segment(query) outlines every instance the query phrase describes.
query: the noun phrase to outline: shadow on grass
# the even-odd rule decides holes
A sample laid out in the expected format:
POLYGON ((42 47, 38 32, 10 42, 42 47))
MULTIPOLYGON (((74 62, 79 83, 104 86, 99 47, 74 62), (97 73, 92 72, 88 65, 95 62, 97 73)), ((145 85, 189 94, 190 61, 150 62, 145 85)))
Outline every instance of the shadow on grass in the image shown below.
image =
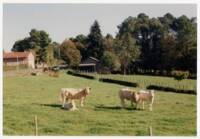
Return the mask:
POLYGON ((127 107, 123 108, 120 106, 111 106, 97 105, 99 106, 95 106, 95 110, 123 110, 121 109, 130 110, 137 110, 135 108, 131 107, 127 107))
POLYGON ((51 107, 56 108, 61 108, 61 105, 59 104, 38 104, 41 106, 51 107))

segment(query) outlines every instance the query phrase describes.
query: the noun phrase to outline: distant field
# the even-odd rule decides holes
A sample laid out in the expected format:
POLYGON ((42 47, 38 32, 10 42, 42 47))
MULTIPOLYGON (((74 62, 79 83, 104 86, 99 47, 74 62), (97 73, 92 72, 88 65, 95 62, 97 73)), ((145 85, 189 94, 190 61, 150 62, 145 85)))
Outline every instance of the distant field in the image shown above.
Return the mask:
POLYGON ((190 79, 185 79, 181 81, 174 80, 174 78, 170 77, 151 76, 143 75, 125 75, 116 74, 118 75, 108 74, 91 74, 89 75, 94 75, 98 78, 106 78, 120 80, 128 81, 138 83, 144 88, 150 85, 157 85, 161 86, 170 87, 178 89, 189 90, 196 90, 197 86, 195 85, 197 84, 196 80, 190 79))
MULTIPOLYGON (((118 93, 119 89, 125 87, 119 85, 104 83, 94 80, 90 80, 72 76, 62 73, 59 78, 50 77, 46 75, 36 76, 12 77, 3 77, 3 135, 34 135, 34 115, 38 116, 38 135, 120 135, 143 136, 148 136, 148 127, 152 125, 153 131, 153 135, 158 136, 196 136, 197 132, 196 126, 197 120, 196 99, 196 95, 179 94, 167 92, 156 91, 154 110, 152 113, 147 110, 135 110, 130 107, 130 103, 127 103, 127 109, 120 109, 120 102, 118 98, 118 93), (81 88, 89 85, 92 89, 91 95, 87 97, 85 107, 73 112, 60 109, 59 95, 61 87, 68 87, 81 88)), ((152 82, 157 83, 161 82, 166 85, 176 85, 172 78, 168 78, 145 76, 135 76, 109 75, 109 77, 116 78, 120 78, 124 77, 124 79, 144 83, 146 85, 152 82)), ((197 85, 195 80, 187 80, 182 82, 187 86, 193 88, 197 85)), ((134 88, 138 90, 139 88, 134 88)))

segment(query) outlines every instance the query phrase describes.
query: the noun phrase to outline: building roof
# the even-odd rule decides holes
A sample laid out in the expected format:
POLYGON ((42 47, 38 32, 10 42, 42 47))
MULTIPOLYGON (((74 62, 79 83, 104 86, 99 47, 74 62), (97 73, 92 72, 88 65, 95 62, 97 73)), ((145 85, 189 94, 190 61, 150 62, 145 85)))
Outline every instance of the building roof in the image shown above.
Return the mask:
POLYGON ((93 57, 89 57, 89 58, 94 60, 98 62, 99 60, 93 57))
POLYGON ((31 52, 4 52, 3 54, 3 58, 27 58, 31 52))
POLYGON ((89 63, 87 64, 79 64, 80 67, 89 66, 93 66, 97 65, 93 63, 89 63))

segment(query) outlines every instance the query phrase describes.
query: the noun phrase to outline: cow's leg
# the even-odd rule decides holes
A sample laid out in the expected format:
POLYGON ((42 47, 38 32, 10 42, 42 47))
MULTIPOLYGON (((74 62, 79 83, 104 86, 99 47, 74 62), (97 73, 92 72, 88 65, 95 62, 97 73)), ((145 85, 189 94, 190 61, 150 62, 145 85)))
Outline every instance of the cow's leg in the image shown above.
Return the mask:
POLYGON ((124 109, 125 107, 125 103, 124 99, 120 98, 121 100, 121 105, 124 109))
POLYGON ((142 108, 144 111, 144 101, 142 101, 142 108))
POLYGON ((84 106, 83 101, 84 103, 84 98, 81 98, 81 107, 83 107, 84 106))
POLYGON ((131 100, 131 105, 133 108, 133 100, 131 100))
POLYGON ((72 111, 73 111, 77 109, 76 106, 76 105, 73 99, 71 100, 72 106, 72 111))
POLYGON ((136 111, 139 107, 139 102, 136 102, 136 111))
POLYGON ((65 104, 66 100, 66 99, 65 95, 63 95, 62 98, 62 105, 63 109, 65 104))

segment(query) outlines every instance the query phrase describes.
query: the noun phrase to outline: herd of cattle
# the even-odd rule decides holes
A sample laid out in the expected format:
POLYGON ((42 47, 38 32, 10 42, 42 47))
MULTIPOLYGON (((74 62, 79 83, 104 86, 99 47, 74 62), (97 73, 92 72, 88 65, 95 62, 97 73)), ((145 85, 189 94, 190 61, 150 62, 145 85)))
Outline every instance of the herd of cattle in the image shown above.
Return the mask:
MULTIPOLYGON (((132 89, 128 88, 124 88, 119 91, 119 96, 121 103, 121 104, 124 109, 125 105, 125 100, 127 100, 131 101, 131 103, 132 107, 134 102, 136 105, 136 109, 138 109, 139 104, 142 103, 142 109, 144 109, 144 103, 145 101, 148 102, 149 106, 149 110, 151 111, 153 110, 152 107, 154 99, 155 93, 154 95, 154 90, 146 91, 144 90, 136 91, 132 89)), ((75 102, 76 99, 80 100, 81 107, 83 107, 83 103, 87 95, 89 95, 91 91, 91 88, 89 87, 87 87, 83 89, 65 88, 63 88, 62 87, 60 96, 61 98, 62 104, 62 108, 74 111, 75 110, 77 109, 75 102), (66 102, 67 100, 67 104, 66 102)))

